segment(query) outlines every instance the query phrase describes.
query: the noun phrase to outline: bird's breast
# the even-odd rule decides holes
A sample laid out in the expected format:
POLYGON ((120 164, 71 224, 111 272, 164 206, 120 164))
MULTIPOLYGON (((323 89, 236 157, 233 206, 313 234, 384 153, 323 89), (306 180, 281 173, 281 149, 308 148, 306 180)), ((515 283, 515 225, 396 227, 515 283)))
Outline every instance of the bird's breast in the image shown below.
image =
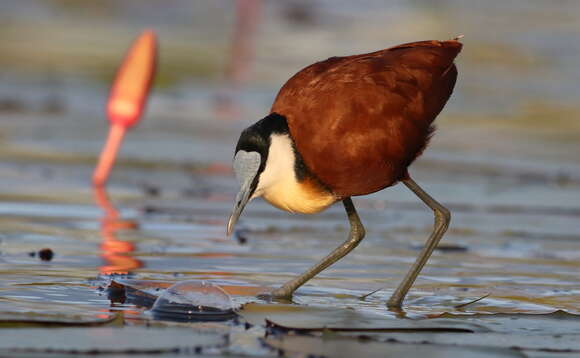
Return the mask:
POLYGON ((269 147, 268 158, 264 170, 261 174, 255 191, 253 197, 257 197, 261 196, 272 205, 280 209, 291 212, 309 214, 320 212, 334 203, 337 199, 334 195, 326 190, 317 180, 310 176, 305 176, 299 179, 296 172, 296 154, 293 148, 292 140, 288 134, 283 135, 273 135, 271 138, 271 143, 269 147))
POLYGON ((267 188, 263 192, 262 197, 271 204, 279 209, 294 213, 313 214, 321 211, 327 208, 335 202, 336 198, 330 193, 320 190, 316 187, 317 183, 311 183, 308 179, 300 183, 293 178, 289 178, 288 180, 279 182, 267 188))

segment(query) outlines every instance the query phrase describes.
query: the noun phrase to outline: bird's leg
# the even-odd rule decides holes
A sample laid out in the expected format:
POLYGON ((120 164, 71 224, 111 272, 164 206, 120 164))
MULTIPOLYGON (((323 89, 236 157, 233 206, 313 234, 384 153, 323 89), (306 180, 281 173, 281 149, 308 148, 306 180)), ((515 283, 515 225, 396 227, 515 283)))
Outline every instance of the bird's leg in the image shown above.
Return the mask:
POLYGON ((271 293, 272 296, 278 298, 286 298, 291 297, 294 291, 316 275, 352 251, 361 241, 365 235, 365 230, 353 204, 351 198, 343 199, 343 204, 347 213, 350 224, 350 233, 347 240, 318 263, 299 276, 289 281, 282 286, 271 293))
POLYGON ((450 214, 449 210, 439 203, 428 194, 416 183, 410 178, 401 181, 413 192, 428 206, 434 211, 435 220, 433 232, 432 233, 418 257, 403 280, 397 288, 387 303, 388 308, 400 308, 406 295, 429 258, 447 229, 450 221, 450 214))

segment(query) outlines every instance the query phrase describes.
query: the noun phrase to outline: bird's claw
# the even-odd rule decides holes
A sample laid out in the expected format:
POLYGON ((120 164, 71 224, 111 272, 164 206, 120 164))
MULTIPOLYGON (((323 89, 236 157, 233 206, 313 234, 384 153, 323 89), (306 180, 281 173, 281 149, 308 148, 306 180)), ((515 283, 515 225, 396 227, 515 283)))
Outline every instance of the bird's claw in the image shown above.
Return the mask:
POLYGON ((259 293, 256 297, 269 303, 273 302, 286 303, 292 303, 292 296, 291 294, 289 295, 284 292, 280 292, 280 289, 274 289, 270 290, 259 293))

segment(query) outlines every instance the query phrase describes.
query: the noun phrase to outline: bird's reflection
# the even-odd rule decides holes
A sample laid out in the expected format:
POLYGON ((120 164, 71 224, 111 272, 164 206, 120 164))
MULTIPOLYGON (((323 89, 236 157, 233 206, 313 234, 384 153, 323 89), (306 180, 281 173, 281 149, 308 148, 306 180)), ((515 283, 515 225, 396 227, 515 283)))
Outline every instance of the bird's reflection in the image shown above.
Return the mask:
POLYGON ((133 243, 121 240, 117 238, 117 232, 123 230, 135 230, 138 226, 134 220, 123 220, 120 216, 118 210, 113 206, 108 197, 106 190, 102 187, 94 187, 95 200, 97 205, 103 210, 104 215, 101 219, 100 230, 102 237, 102 242, 100 246, 101 253, 104 263, 100 268, 100 274, 126 274, 143 266, 142 261, 130 255, 135 251, 135 246, 133 243))

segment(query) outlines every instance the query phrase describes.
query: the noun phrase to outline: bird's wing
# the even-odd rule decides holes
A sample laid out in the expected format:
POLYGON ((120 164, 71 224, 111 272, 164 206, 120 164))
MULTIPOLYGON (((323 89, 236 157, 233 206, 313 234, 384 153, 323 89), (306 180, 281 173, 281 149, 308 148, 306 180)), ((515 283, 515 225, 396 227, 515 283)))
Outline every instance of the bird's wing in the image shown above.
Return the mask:
POLYGON ((396 182, 406 173, 406 168, 423 150, 432 131, 431 124, 442 109, 451 94, 457 75, 453 60, 462 47, 458 41, 424 41, 401 45, 388 49, 367 54, 345 57, 335 57, 309 66, 295 75, 282 87, 271 110, 285 116, 298 151, 309 169, 338 196, 360 195, 379 190, 396 182))

